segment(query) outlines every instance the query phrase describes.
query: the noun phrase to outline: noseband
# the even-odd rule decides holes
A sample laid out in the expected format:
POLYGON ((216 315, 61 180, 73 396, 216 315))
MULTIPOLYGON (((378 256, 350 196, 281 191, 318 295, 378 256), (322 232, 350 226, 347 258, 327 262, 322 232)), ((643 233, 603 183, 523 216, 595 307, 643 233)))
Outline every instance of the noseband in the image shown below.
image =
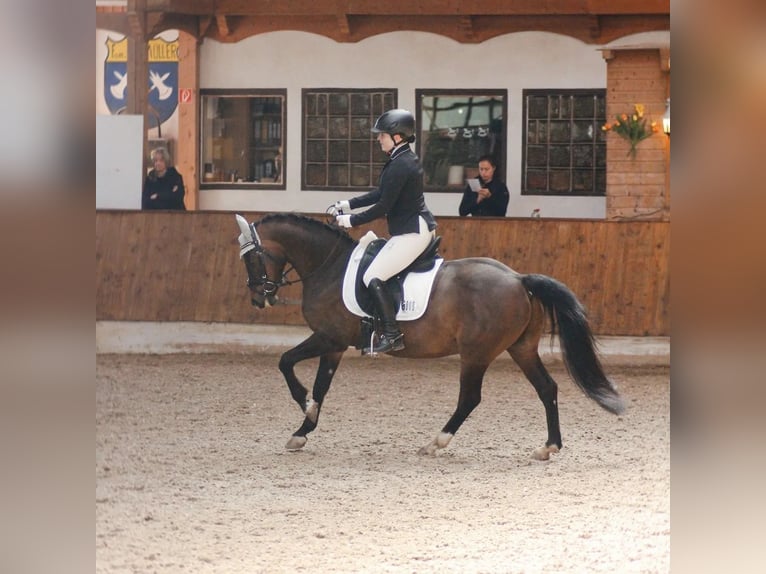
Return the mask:
POLYGON ((240 258, 242 258, 250 251, 254 250, 261 264, 263 272, 259 278, 253 279, 248 268, 248 275, 247 284, 248 288, 252 288, 256 286, 262 286, 262 291, 265 296, 275 295, 281 286, 287 286, 301 281, 288 281, 287 274, 295 268, 291 264, 289 268, 283 272, 278 282, 269 279, 266 270, 265 256, 273 261, 278 263, 279 261, 276 257, 265 250, 261 242, 253 223, 249 223, 252 240, 245 241, 240 247, 240 258))

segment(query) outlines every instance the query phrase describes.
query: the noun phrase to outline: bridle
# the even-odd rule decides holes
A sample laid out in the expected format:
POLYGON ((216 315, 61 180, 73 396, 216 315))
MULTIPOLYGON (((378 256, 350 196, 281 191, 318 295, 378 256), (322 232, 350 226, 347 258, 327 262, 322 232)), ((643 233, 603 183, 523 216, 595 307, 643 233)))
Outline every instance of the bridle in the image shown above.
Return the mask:
POLYGON ((287 286, 298 283, 302 281, 300 277, 296 280, 288 280, 287 275, 294 270, 294 266, 290 263, 289 269, 283 270, 279 281, 274 281, 267 276, 266 257, 279 265, 280 259, 266 250, 263 246, 253 223, 249 223, 250 239, 243 233, 240 237, 240 258, 242 259, 249 252, 255 250, 263 271, 261 277, 253 278, 248 267, 247 287, 261 286, 264 296, 274 296, 280 287, 287 286))
POLYGON ((242 232, 239 238, 241 259, 249 252, 254 250, 257 255, 263 271, 261 276, 253 279, 248 266, 247 287, 261 286, 264 297, 275 296, 280 287, 300 283, 318 273, 327 262, 331 260, 342 240, 340 235, 333 248, 322 263, 310 273, 303 277, 293 280, 288 279, 287 275, 295 269, 294 265, 286 260, 289 265, 288 269, 283 270, 281 276, 277 282, 267 276, 266 257, 278 265, 282 262, 279 258, 264 248, 257 231, 254 223, 248 223, 243 217, 236 215, 242 232), (246 229, 250 233, 245 233, 246 229))

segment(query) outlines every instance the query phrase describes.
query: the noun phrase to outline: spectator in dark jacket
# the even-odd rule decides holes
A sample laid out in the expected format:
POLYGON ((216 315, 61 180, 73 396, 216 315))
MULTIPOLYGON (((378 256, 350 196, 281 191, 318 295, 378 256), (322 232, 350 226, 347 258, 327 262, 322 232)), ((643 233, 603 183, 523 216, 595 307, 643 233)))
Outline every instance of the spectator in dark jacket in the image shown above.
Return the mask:
POLYGON ((505 184, 494 176, 497 165, 495 160, 492 156, 486 155, 480 158, 478 163, 480 188, 478 192, 471 191, 470 186, 466 186, 459 208, 459 216, 487 217, 490 216, 505 217, 509 199, 509 192, 505 184))
POLYGON ((160 147, 152 150, 151 157, 154 167, 145 178, 142 196, 142 209, 167 210, 185 210, 184 198, 185 190, 182 176, 171 164, 171 158, 166 148, 160 147))

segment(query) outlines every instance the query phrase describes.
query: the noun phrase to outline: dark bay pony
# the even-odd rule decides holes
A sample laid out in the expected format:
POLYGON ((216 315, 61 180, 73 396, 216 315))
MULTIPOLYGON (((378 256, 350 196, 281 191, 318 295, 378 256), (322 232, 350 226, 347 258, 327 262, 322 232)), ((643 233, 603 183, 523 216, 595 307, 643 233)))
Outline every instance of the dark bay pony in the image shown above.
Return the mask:
MULTIPOLYGON (((570 376, 586 395, 608 411, 619 415, 624 409, 622 400, 603 370, 595 348, 594 338, 582 305, 564 284, 544 275, 523 275, 491 258, 468 258, 444 262, 437 273, 427 310, 420 319, 400 323, 407 347, 390 355, 411 358, 432 358, 458 354, 460 358, 460 388, 457 408, 436 437, 418 451, 429 456, 446 447, 467 417, 480 404, 483 378, 490 364, 504 351, 512 357, 534 387, 545 408, 548 435, 544 446, 534 450, 533 457, 543 461, 562 447, 557 400, 557 386, 537 354, 547 315, 554 333, 558 329, 563 358, 570 376)), ((242 259, 246 266, 252 304, 260 308, 277 303, 279 287, 291 283, 286 276, 294 269, 303 285, 302 314, 313 333, 305 340, 282 355, 279 364, 291 394, 306 416, 285 447, 293 451, 305 446, 308 434, 316 428, 322 404, 344 353, 361 339, 360 318, 350 313, 344 306, 341 289, 345 267, 357 242, 339 228, 302 216, 288 213, 268 215, 253 225, 238 215, 242 259), (294 367, 299 361, 320 357, 311 395, 295 374, 294 367)))

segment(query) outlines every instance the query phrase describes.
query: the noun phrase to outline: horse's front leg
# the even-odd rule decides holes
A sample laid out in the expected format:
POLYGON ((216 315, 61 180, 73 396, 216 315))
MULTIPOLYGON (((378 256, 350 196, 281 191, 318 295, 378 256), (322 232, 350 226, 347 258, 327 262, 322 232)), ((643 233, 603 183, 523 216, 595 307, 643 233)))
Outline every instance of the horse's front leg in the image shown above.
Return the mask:
POLYGON ((302 425, 293 435, 286 445, 287 450, 297 450, 303 447, 307 440, 306 435, 316 428, 320 409, 324 398, 329 388, 338 365, 346 348, 314 332, 314 334, 294 348, 283 354, 280 360, 279 367, 285 378, 292 397, 298 404, 306 415, 302 425), (308 391, 301 383, 295 373, 294 368, 297 362, 320 356, 320 361, 312 391, 312 398, 308 398, 308 391))

